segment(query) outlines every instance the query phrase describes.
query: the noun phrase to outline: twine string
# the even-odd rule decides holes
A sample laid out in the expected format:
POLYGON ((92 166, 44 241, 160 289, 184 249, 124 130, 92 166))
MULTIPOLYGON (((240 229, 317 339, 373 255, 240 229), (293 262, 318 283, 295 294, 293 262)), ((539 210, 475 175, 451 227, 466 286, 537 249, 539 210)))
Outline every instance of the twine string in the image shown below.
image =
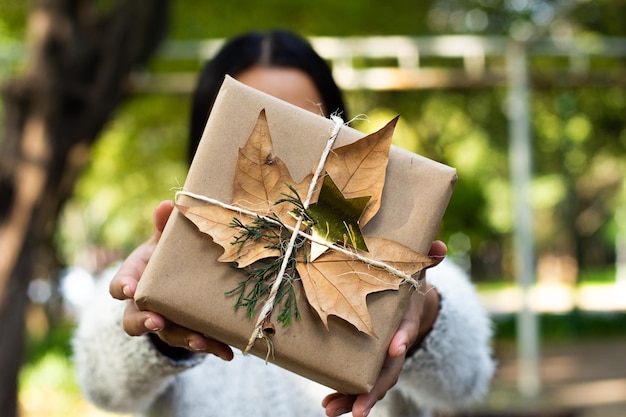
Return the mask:
POLYGON ((421 286, 420 281, 415 279, 414 277, 383 262, 364 256, 357 252, 346 249, 345 247, 330 243, 296 228, 279 222, 271 217, 263 216, 255 212, 236 206, 224 203, 218 200, 202 195, 187 191, 182 190, 177 192, 175 197, 176 201, 180 195, 185 196, 230 210, 242 215, 246 215, 252 217, 257 217, 267 222, 287 229, 292 232, 297 231, 298 235, 310 241, 324 246, 330 249, 341 253, 349 257, 360 261, 384 270, 393 275, 403 279, 403 281, 409 283, 417 289, 421 286))
MULTIPOLYGON (((264 304, 258 317, 253 331, 246 347, 243 351, 244 355, 248 353, 257 339, 266 337, 263 331, 263 324, 267 318, 271 315, 279 289, 284 279, 290 277, 285 277, 285 273, 291 258, 291 254, 294 248, 303 220, 301 216, 297 221, 295 228, 292 233, 281 264, 281 267, 271 288, 268 298, 264 304)), ((309 187, 307 195, 303 205, 305 210, 309 205, 319 177, 324 167, 327 158, 331 151, 335 141, 343 124, 343 120, 338 116, 331 116, 335 123, 330 136, 323 151, 321 158, 315 171, 309 187)))

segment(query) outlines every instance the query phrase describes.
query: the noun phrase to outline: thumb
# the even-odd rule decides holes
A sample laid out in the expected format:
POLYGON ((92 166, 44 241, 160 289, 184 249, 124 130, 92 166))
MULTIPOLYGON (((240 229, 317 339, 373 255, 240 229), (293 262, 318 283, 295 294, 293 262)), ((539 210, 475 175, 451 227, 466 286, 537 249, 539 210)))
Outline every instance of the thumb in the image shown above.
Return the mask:
POLYGON ((154 213, 153 219, 155 227, 155 231, 159 234, 163 232, 165 226, 172 212, 174 207, 174 203, 170 200, 166 200, 159 203, 154 213))

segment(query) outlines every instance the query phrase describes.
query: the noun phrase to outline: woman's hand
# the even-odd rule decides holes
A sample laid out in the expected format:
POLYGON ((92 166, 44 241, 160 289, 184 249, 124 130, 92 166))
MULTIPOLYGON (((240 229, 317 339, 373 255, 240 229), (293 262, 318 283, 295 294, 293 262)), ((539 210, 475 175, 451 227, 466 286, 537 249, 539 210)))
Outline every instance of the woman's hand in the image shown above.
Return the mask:
MULTIPOLYGON (((403 316, 400 324, 389 345, 388 354, 378 379, 370 393, 358 395, 346 395, 338 393, 331 394, 324 398, 322 406, 326 408, 326 416, 335 417, 351 411, 354 417, 366 417, 375 403, 383 398, 389 390, 397 383, 406 357, 418 349, 425 337, 432 328, 439 311, 439 295, 433 287, 427 284, 424 288, 414 292, 411 297, 409 305, 403 316)), ((446 256, 446 245, 440 241, 434 241, 428 255, 437 260, 436 265, 446 256)))
POLYGON ((123 317, 123 327, 125 332, 131 336, 140 336, 150 333, 154 333, 169 346, 184 348, 190 351, 211 353, 225 360, 230 360, 234 357, 231 348, 227 345, 186 328, 173 324, 160 315, 153 312, 139 310, 133 299, 138 283, 155 248, 174 206, 170 200, 159 203, 154 215, 155 230, 152 236, 145 242, 134 250, 123 263, 111 282, 109 289, 110 293, 114 298, 128 301, 123 317))

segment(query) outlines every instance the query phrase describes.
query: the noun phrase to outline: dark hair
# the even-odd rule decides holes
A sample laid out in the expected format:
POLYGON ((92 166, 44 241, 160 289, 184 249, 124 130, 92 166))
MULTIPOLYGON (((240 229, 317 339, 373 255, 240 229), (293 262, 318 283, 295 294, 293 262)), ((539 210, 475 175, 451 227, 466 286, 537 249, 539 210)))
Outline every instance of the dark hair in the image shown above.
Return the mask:
POLYGON ((188 153, 189 161, 193 158, 215 99, 226 74, 236 77, 239 73, 255 65, 296 68, 304 71, 310 76, 321 96, 324 109, 331 113, 338 112, 343 118, 347 118, 345 107, 341 92, 334 81, 330 68, 324 59, 319 56, 308 42, 294 33, 282 30, 275 30, 264 33, 258 32, 251 32, 236 37, 224 44, 220 51, 206 64, 200 74, 196 88, 193 95, 188 153))

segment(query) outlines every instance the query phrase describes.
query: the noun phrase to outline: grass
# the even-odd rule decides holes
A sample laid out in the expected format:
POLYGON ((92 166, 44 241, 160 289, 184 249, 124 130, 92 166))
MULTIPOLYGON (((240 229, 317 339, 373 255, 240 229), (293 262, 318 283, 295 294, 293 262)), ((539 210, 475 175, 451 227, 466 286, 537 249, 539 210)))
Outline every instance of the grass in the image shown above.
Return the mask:
POLYGON ((615 268, 606 268, 608 269, 596 270, 584 270, 580 271, 579 278, 579 283, 583 284, 603 283, 607 284, 611 283, 615 283, 616 277, 616 273, 615 268))
MULTIPOLYGON (((542 314, 538 315, 541 340, 546 343, 550 343, 590 339, 626 338, 626 312, 596 313, 575 309, 565 314, 542 314)), ((495 331, 495 339, 501 341, 512 341, 516 338, 517 322, 516 315, 512 314, 494 317, 495 331)))
MULTIPOLYGON (((614 266, 598 269, 584 269, 579 271, 577 282, 577 286, 581 286, 597 284, 611 284, 616 282, 616 271, 614 266)), ((479 290, 496 290, 510 288, 517 284, 510 278, 503 278, 497 279, 491 279, 488 281, 474 281, 475 287, 479 290)))

